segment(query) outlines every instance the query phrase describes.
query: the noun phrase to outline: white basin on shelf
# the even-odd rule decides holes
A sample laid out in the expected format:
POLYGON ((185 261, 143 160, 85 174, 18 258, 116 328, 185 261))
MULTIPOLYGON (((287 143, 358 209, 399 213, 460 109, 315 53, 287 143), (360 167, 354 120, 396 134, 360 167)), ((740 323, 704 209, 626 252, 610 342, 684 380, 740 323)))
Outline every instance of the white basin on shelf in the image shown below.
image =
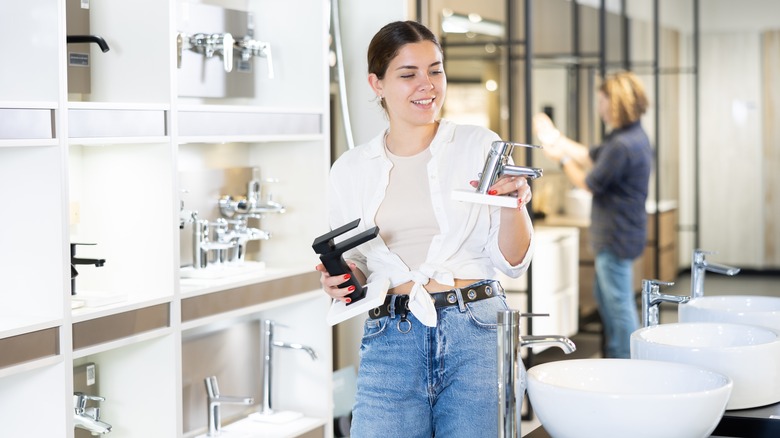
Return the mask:
POLYGON ((553 438, 685 438, 708 437, 718 424, 724 412, 733 384, 730 378, 719 373, 691 365, 670 362, 628 359, 576 359, 555 361, 534 366, 528 370, 528 393, 531 405, 544 428, 553 438))
POLYGON ((631 334, 631 359, 661 360, 689 364, 707 368, 730 377, 734 386, 726 409, 743 409, 767 405, 780 401, 780 337, 775 331, 763 327, 726 323, 687 323, 665 324, 642 328, 631 334))
POLYGON ((762 296, 706 296, 692 299, 688 303, 678 306, 678 322, 722 322, 762 326, 772 329, 780 333, 780 297, 762 296))

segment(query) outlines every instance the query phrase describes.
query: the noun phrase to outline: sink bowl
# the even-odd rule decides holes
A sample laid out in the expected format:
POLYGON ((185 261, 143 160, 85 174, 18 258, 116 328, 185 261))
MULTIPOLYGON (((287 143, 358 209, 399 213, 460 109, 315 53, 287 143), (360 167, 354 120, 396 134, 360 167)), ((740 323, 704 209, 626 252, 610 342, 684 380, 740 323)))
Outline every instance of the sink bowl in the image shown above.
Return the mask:
POLYGON ((705 296, 690 300, 687 304, 678 306, 678 322, 724 322, 763 326, 774 330, 780 333, 780 298, 768 296, 705 296))
POLYGON ((671 362, 630 359, 578 359, 557 361, 538 365, 528 369, 528 393, 531 405, 544 428, 553 438, 685 438, 708 437, 718 424, 723 414, 733 386, 732 379, 719 373, 691 365, 671 362))
POLYGON ((726 409, 743 409, 767 405, 780 401, 780 336, 772 330, 756 326, 725 323, 701 323, 665 324, 642 328, 631 334, 631 358, 677 362, 689 364, 707 368, 730 377, 733 381, 733 389, 726 409))

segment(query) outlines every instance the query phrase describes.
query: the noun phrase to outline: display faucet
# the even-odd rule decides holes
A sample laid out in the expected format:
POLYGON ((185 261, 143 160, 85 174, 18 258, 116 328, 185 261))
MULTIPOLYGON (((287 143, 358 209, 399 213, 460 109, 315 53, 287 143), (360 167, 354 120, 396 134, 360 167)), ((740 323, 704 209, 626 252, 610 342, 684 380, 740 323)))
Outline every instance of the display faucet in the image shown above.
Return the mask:
POLYGON ((80 258, 76 257, 76 245, 96 245, 92 243, 70 243, 71 283, 71 295, 76 295, 76 286, 75 279, 78 275, 78 270, 74 267, 77 265, 93 265, 96 267, 100 267, 104 266, 106 259, 88 258, 80 258))
POLYGON ((208 415, 208 431, 207 436, 212 437, 220 435, 221 431, 221 405, 226 404, 252 405, 255 399, 251 397, 227 396, 221 395, 219 390, 216 376, 205 377, 205 384, 207 393, 208 415))
POLYGON ((699 249, 693 251, 691 270, 691 297, 694 298, 702 297, 704 293, 704 278, 707 271, 723 275, 733 276, 741 272, 739 268, 711 263, 705 260, 706 255, 714 254, 714 252, 710 252, 699 249))
MULTIPOLYGON (((193 269, 205 269, 209 264, 209 255, 211 251, 225 251, 233 248, 237 245, 235 241, 230 241, 224 242, 214 241, 210 238, 211 228, 212 225, 219 229, 227 227, 227 223, 223 220, 212 224, 207 220, 195 220, 193 227, 193 269)), ((215 259, 217 263, 221 260, 218 255, 215 259)), ((218 230, 217 235, 223 231, 218 230)))
POLYGON ((667 295, 660 293, 660 286, 673 286, 674 282, 664 282, 657 280, 642 279, 642 323, 643 327, 654 326, 660 323, 659 307, 660 303, 665 302, 683 304, 688 302, 692 298, 688 296, 667 295))
POLYGON ((66 44, 92 43, 97 44, 103 53, 107 53, 110 49, 104 38, 100 36, 96 35, 67 35, 66 38, 66 44))
POLYGON ((306 352, 312 360, 317 360, 317 353, 310 347, 296 343, 288 343, 274 340, 274 327, 277 323, 270 320, 263 320, 261 324, 261 328, 263 332, 262 358, 263 364, 263 406, 260 415, 270 415, 274 413, 271 399, 272 395, 272 368, 273 348, 287 348, 306 352))
POLYGON ((522 402, 527 384, 527 372, 521 356, 521 348, 539 346, 556 346, 562 349, 568 355, 576 350, 575 344, 568 338, 561 336, 520 336, 520 317, 548 316, 544 314, 523 314, 516 310, 503 310, 498 312, 497 335, 498 359, 497 372, 499 393, 498 408, 498 423, 499 429, 498 438, 521 438, 521 414, 522 402))
POLYGON ((231 72, 233 68, 233 63, 234 39, 231 33, 198 33, 191 35, 182 32, 178 32, 176 41, 177 43, 177 68, 181 68, 182 55, 185 50, 189 50, 204 55, 205 58, 211 58, 217 54, 223 61, 223 67, 226 72, 231 72))
MULTIPOLYGON (((281 204, 273 200, 272 195, 268 195, 266 200, 261 200, 261 192, 260 181, 257 179, 251 179, 247 185, 247 192, 245 198, 235 198, 229 195, 222 196, 218 202, 219 208, 222 215, 228 218, 239 217, 260 219, 266 214, 280 214, 285 212, 286 208, 281 204)), ((268 180, 270 182, 275 180, 268 180)))
POLYGON ((112 426, 104 421, 100 420, 100 407, 86 407, 88 401, 105 401, 105 398, 98 396, 88 395, 77 391, 73 396, 75 409, 74 416, 74 426, 88 431, 94 435, 105 434, 111 432, 112 426))

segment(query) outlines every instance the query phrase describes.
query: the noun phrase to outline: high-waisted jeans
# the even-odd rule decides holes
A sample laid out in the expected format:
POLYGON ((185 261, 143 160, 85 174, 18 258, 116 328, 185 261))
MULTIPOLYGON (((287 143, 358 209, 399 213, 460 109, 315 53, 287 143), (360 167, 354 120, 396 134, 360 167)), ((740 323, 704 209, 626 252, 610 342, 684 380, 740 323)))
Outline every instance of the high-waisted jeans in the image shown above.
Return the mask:
POLYGON ((353 412, 351 438, 468 438, 497 436, 498 383, 497 372, 497 312, 508 309, 503 295, 470 303, 438 308, 438 327, 426 327, 409 312, 406 322, 397 314, 376 319, 368 319, 365 324, 360 354, 361 361, 358 374, 356 403, 353 412))

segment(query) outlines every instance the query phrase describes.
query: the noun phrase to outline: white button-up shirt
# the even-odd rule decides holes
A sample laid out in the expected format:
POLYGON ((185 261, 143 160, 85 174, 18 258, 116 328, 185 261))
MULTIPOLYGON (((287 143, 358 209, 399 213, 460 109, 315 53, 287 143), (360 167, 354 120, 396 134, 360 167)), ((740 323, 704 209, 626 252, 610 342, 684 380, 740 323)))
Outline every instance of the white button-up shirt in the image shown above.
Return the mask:
MULTIPOLYGON (((432 157, 427 167, 431 201, 440 232, 432 240, 425 262, 413 272, 395 253, 391 252, 379 236, 345 253, 344 258, 353 261, 366 276, 369 283, 378 278, 388 278, 392 287, 412 281, 414 286, 410 295, 410 309, 420 321, 429 326, 436 326, 436 313, 423 286, 431 279, 446 285, 454 285, 454 279, 486 279, 495 277, 495 269, 513 278, 519 277, 527 270, 533 251, 533 241, 523 261, 518 265, 511 265, 499 250, 498 239, 500 207, 455 201, 450 198, 452 190, 474 190, 469 182, 479 178, 492 143, 500 139, 494 132, 478 126, 458 125, 443 119, 430 146, 432 157)), ((341 236, 339 240, 345 239, 375 226, 375 216, 384 197, 392 164, 386 155, 383 132, 372 140, 342 154, 332 166, 329 182, 329 220, 332 230, 357 219, 362 219, 358 228, 341 236)))

